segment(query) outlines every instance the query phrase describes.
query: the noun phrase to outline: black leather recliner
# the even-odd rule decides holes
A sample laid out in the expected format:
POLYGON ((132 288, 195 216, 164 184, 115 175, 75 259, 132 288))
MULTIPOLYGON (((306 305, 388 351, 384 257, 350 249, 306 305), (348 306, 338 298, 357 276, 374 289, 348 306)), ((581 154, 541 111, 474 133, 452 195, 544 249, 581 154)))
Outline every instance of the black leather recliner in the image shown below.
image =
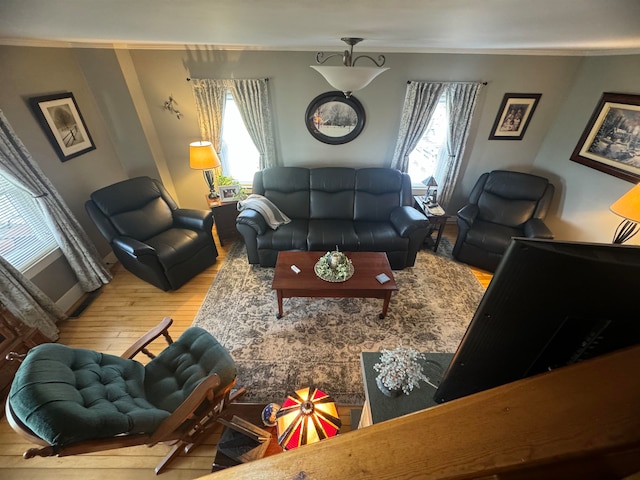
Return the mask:
POLYGON ((510 242, 512 237, 523 237, 552 239, 553 235, 543 221, 549 209, 555 188, 546 178, 529 174, 510 171, 496 170, 485 174, 480 177, 470 194, 468 204, 457 212, 458 235, 452 253, 457 260, 493 272, 497 267, 510 242))
POLYGON ((180 209, 159 181, 146 177, 136 177, 103 188, 91 194, 91 199, 85 203, 85 208, 103 236, 108 240, 116 256, 126 269, 140 278, 165 291, 177 289, 194 276, 215 263, 218 254, 212 235, 213 218, 210 210, 180 209))

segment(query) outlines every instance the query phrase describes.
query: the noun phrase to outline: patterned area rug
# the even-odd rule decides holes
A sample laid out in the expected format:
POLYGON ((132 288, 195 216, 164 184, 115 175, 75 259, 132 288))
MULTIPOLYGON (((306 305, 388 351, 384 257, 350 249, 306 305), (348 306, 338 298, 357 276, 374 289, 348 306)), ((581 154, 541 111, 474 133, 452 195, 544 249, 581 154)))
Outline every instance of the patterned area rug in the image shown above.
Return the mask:
POLYGON ((343 299, 293 298, 284 300, 284 317, 277 320, 277 300, 271 285, 274 269, 251 266, 247 262, 244 244, 236 240, 206 296, 193 324, 209 331, 229 350, 238 367, 238 386, 245 386, 249 392, 241 399, 245 402, 281 402, 288 393, 308 385, 314 385, 330 393, 341 404, 353 405, 365 402, 359 355, 361 351, 378 351, 383 348, 393 348, 400 344, 431 352, 454 352, 458 345, 476 309, 484 290, 467 266, 450 260, 451 244, 443 238, 438 254, 426 249, 420 251, 414 267, 394 272, 399 291, 392 296, 387 318, 378 319, 383 301, 375 299, 343 299))

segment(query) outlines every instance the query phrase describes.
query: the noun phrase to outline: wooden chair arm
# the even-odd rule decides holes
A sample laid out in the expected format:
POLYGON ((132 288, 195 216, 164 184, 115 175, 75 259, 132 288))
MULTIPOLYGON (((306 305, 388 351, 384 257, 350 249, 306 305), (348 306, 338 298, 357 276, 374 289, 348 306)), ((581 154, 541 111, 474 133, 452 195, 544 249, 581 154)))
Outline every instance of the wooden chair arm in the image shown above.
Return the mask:
POLYGON ((208 397, 213 397, 213 389, 219 386, 221 382, 220 378, 216 373, 208 376, 201 382, 172 414, 164 420, 152 435, 149 444, 150 447, 159 442, 174 439, 169 436, 173 433, 187 420, 194 415, 194 413, 208 397))
POLYGON ((174 343, 168 333, 168 329, 172 325, 173 321, 170 317, 165 317, 159 324, 137 340, 137 341, 122 354, 121 357, 131 359, 140 352, 144 353, 152 359, 156 357, 146 349, 148 345, 162 335, 164 336, 168 344, 174 343))

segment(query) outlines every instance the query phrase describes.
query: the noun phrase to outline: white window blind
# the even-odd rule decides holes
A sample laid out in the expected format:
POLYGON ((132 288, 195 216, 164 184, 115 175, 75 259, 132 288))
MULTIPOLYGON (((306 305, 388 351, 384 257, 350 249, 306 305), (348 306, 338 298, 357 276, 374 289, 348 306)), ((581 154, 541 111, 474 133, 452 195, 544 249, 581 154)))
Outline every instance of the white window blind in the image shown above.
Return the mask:
POLYGON ((17 269, 23 271, 57 248, 59 248, 35 200, 25 191, 16 187, 0 174, 0 255, 3 257, 17 269))

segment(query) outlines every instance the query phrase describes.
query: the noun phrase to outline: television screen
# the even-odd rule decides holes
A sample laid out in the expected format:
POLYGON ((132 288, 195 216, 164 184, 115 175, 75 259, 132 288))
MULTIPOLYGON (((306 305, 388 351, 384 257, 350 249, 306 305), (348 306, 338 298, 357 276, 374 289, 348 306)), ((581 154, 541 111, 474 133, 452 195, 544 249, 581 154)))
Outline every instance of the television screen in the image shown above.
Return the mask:
POLYGON ((640 246, 568 242, 549 240, 514 238, 495 273, 433 398, 438 404, 577 362, 640 342, 640 246))

